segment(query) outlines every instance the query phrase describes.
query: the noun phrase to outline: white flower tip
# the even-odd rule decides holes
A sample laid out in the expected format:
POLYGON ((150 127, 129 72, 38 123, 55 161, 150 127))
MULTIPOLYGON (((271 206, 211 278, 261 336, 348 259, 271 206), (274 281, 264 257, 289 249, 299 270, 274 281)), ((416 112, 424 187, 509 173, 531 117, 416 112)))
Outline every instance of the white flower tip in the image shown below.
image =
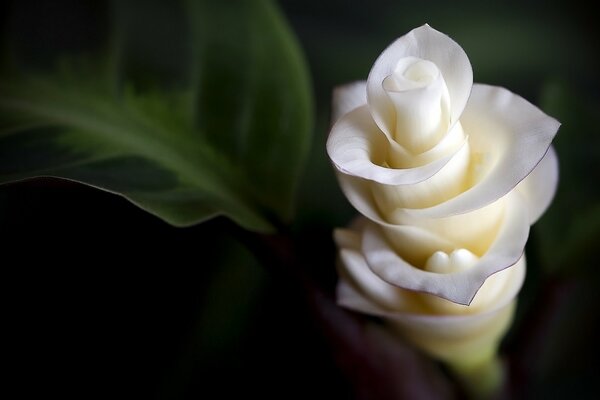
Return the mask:
POLYGON ((467 249, 462 248, 453 251, 450 256, 450 260, 452 264, 460 270, 465 270, 474 266, 477 262, 479 258, 467 249))
POLYGON ((436 251, 427 261, 424 268, 426 271, 444 274, 464 271, 472 267, 477 263, 478 259, 473 253, 466 249, 457 249, 448 254, 441 251, 436 251))
POLYGON ((398 62, 391 75, 388 75, 383 81, 383 86, 386 91, 390 92, 401 92, 425 87, 431 84, 440 74, 439 70, 435 64, 430 61, 421 59, 416 57, 409 56, 403 58, 398 62))
POLYGON ((449 259, 448 255, 444 252, 440 251, 436 251, 433 255, 429 257, 424 267, 426 271, 437 273, 448 273, 449 259))

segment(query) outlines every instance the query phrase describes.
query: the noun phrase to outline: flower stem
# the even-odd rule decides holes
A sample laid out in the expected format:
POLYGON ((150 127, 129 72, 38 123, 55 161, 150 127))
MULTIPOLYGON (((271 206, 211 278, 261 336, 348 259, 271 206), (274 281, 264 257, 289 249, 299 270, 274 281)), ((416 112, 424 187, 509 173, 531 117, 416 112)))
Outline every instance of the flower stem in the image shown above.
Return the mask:
POLYGON ((487 357, 475 364, 463 365, 450 365, 452 370, 460 380, 465 390, 471 399, 483 400, 492 398, 498 391, 504 382, 505 376, 505 367, 501 360, 493 353, 490 357, 487 357))

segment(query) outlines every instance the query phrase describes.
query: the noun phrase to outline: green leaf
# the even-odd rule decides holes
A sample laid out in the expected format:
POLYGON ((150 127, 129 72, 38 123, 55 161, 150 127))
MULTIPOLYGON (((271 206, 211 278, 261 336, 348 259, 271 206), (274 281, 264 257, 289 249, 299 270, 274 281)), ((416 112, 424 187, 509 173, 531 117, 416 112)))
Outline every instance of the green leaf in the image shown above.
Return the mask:
POLYGON ((542 109, 557 118, 562 124, 554 143, 558 154, 560 166, 560 178, 556 196, 548 211, 533 228, 538 236, 543 264, 548 272, 573 274, 594 266, 588 262, 597 245, 597 238, 600 233, 600 208, 598 204, 600 189, 597 183, 600 179, 600 139, 597 133, 597 128, 600 123, 597 101, 586 92, 577 90, 566 82, 556 81, 545 85, 541 98, 542 109))
MULTIPOLYGON (((120 30, 116 36, 118 44, 109 58, 110 66, 108 77, 101 63, 92 68, 70 68, 51 75, 13 76, 0 80, 0 183, 40 176, 51 176, 74 180, 122 195, 144 209, 177 226, 191 225, 217 215, 226 215, 249 230, 272 231, 273 223, 290 219, 295 188, 308 149, 312 112, 308 76, 297 46, 277 10, 269 1, 234 2, 225 6, 212 5, 210 1, 188 2, 187 27, 189 49, 182 57, 189 79, 183 84, 167 90, 168 84, 139 84, 140 73, 131 72, 130 32, 120 30)), ((128 26, 135 13, 121 13, 121 26, 128 26)), ((161 69, 148 62, 147 71, 161 69)))
POLYGON ((301 172, 298 166, 302 165, 307 153, 309 144, 307 132, 310 128, 311 116, 310 91, 303 61, 286 27, 271 4, 265 1, 203 1, 190 1, 194 42, 201 43, 192 49, 196 79, 193 89, 197 126, 209 143, 222 151, 227 158, 235 162, 241 162, 250 175, 258 177, 253 183, 262 203, 286 218, 290 217, 295 185, 290 183, 297 181, 301 172), (238 118, 231 118, 233 111, 238 118), (214 30, 217 24, 218 34, 214 30))

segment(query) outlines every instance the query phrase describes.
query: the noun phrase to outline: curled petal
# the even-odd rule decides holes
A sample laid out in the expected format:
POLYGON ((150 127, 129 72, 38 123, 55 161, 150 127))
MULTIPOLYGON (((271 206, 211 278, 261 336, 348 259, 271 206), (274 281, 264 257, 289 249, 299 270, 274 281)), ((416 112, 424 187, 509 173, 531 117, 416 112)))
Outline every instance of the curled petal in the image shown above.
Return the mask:
POLYGON ((373 184, 374 197, 380 209, 389 221, 389 216, 397 209, 408 208, 422 208, 432 206, 447 200, 459 194, 464 190, 469 166, 469 146, 465 144, 438 172, 429 178, 416 184, 406 185, 393 185, 373 184))
POLYGON ((358 81, 336 87, 333 92, 332 113, 332 123, 335 123, 340 117, 356 108, 367 104, 366 91, 366 81, 358 81))
POLYGON ((368 222, 361 218, 361 225, 356 224, 350 229, 336 229, 334 236, 336 243, 340 249, 340 259, 341 263, 339 271, 342 280, 357 288, 361 293, 388 311, 394 311, 415 314, 434 314, 438 315, 467 314, 482 312, 509 302, 517 293, 521 285, 525 266, 525 262, 523 257, 512 267, 499 272, 487 279, 470 306, 460 305, 430 294, 416 292, 397 287, 383 280, 370 269, 361 250, 361 231, 367 226, 368 222))
POLYGON ((367 98, 373 118, 384 133, 392 137, 395 127, 395 113, 393 104, 388 97, 382 84, 387 77, 393 74, 399 60, 408 57, 415 57, 432 62, 439 69, 448 89, 451 107, 450 114, 450 122, 453 124, 457 122, 468 100, 472 84, 472 69, 468 57, 460 46, 446 35, 432 28, 428 25, 424 25, 403 36, 390 45, 379 57, 375 62, 369 74, 367 82, 367 98))
POLYGON ((447 238, 440 235, 433 231, 414 225, 405 225, 379 224, 393 249, 412 265, 423 266, 431 255, 437 251, 442 251, 448 253, 457 248, 467 248, 459 243, 452 237, 447 238))
POLYGON ((485 253, 496 237, 505 212, 506 198, 505 196, 494 203, 467 213, 448 216, 441 218, 421 218, 413 214, 411 209, 398 209, 393 213, 389 215, 390 222, 397 225, 385 226, 384 229, 388 235, 395 230, 398 225, 412 225, 420 227, 438 235, 453 241, 458 247, 462 247, 468 249, 478 255, 485 253))
POLYGON ((371 315, 382 316, 386 315, 386 310, 372 300, 368 298, 354 286, 350 284, 347 280, 340 277, 336 289, 336 293, 337 303, 341 306, 356 311, 371 315))
POLYGON ((466 305, 470 304, 479 289, 488 277, 495 273, 513 265, 521 258, 529 231, 527 211, 517 193, 510 193, 507 205, 503 223, 494 242, 489 249, 477 262, 473 267, 457 273, 447 274, 434 273, 416 268, 399 256, 390 246, 380 230, 373 224, 367 226, 364 231, 362 243, 362 251, 369 266, 373 272, 383 280, 395 286, 414 291, 429 293, 456 303, 466 305))
POLYGON ((464 140, 453 152, 433 162, 419 167, 404 169, 392 169, 384 166, 390 146, 388 139, 377 127, 370 116, 367 106, 357 108, 343 116, 333 127, 327 142, 327 151, 336 168, 343 174, 354 176, 384 184, 393 185, 403 185, 421 182, 431 177, 441 169, 467 144, 464 140))
POLYGON ((450 105, 448 92, 442 74, 434 63, 414 57, 406 57, 399 61, 393 74, 387 77, 382 84, 395 109, 395 126, 393 139, 412 153, 418 154, 433 147, 448 130, 450 121, 449 112, 450 105))
POLYGON ((523 284, 525 273, 525 263, 523 257, 516 265, 501 273, 511 274, 505 279, 506 285, 494 300, 491 307, 471 313, 440 315, 430 313, 419 304, 408 291, 387 286, 373 275, 365 278, 370 272, 364 258, 359 252, 351 249, 343 249, 352 254, 351 258, 342 261, 342 268, 353 269, 355 276, 343 273, 337 287, 337 301, 342 306, 360 312, 385 318, 389 324, 399 330, 402 334, 427 352, 445 361, 477 364, 479 360, 484 359, 494 352, 500 339, 506 330, 514 312, 514 298, 523 284), (371 296, 375 291, 376 297, 371 296))
MULTIPOLYGON (((349 201, 359 212, 372 221, 383 227, 386 234, 394 243, 397 247, 401 246, 398 235, 399 231, 405 229, 404 226, 414 226, 426 230, 431 234, 439 236, 459 247, 467 248, 477 254, 483 254, 496 236, 500 219, 502 218, 504 211, 504 198, 482 208, 468 213, 441 218, 421 218, 413 213, 419 209, 398 209, 387 216, 382 215, 377 206, 377 202, 374 197, 372 187, 373 183, 363 179, 344 174, 338 172, 337 176, 342 190, 349 201)), ((415 251, 428 245, 424 242, 420 245, 415 242, 415 251)))
POLYGON ((517 187, 524 198, 529 211, 530 224, 534 224, 550 205, 551 201, 555 194, 558 181, 558 159, 554 149, 551 145, 545 156, 535 168, 517 187))
POLYGON ((470 99, 461 119, 461 123, 469 139, 472 155, 471 167, 474 181, 472 187, 461 194, 443 203, 433 207, 405 211, 419 218, 436 218, 465 213, 482 207, 493 202, 507 194, 531 173, 546 153, 559 127, 560 123, 524 99, 503 88, 478 84, 474 84, 470 99))
POLYGON ((363 215, 375 222, 382 224, 386 224, 378 209, 370 187, 371 182, 342 172, 338 169, 337 177, 341 188, 345 196, 352 205, 355 208, 363 215))
POLYGON ((435 357, 455 365, 479 365, 482 361, 490 358, 497 350, 500 340, 506 332, 512 320, 516 303, 514 300, 492 309, 484 313, 476 314, 441 316, 390 314, 385 316, 401 333, 415 344, 435 357))
POLYGON ((360 252, 360 236, 358 232, 349 230, 336 230, 335 235, 335 239, 338 245, 341 249, 340 254, 341 267, 340 268, 340 274, 360 288, 367 297, 375 301, 386 309, 410 308, 409 299, 404 292, 382 280, 371 271, 366 264, 364 258, 360 252))
POLYGON ((413 154, 393 140, 389 142, 390 146, 387 161, 388 167, 393 168, 402 169, 418 167, 434 162, 442 158, 456 153, 460 148, 465 146, 467 139, 460 123, 456 123, 449 132, 447 132, 437 144, 428 150, 418 154, 413 154))

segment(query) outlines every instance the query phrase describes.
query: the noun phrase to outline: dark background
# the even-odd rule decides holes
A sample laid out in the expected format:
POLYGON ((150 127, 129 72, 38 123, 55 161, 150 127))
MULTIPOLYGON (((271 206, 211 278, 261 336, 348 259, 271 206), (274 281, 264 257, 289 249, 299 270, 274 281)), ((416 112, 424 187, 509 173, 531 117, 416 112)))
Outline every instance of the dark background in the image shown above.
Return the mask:
MULTIPOLYGON (((220 218, 189 229, 175 229, 113 195, 73 183, 43 179, 0 187, 0 230, 2 255, 5 365, 9 372, 6 377, 18 399, 41 393, 67 398, 203 398, 257 395, 267 398, 353 398, 354 390, 294 283, 262 267, 253 255, 231 235, 233 226, 220 218)), ((600 89, 597 27, 594 14, 574 2, 493 2, 315 1, 281 1, 281 5, 307 56, 313 80, 317 119, 312 150, 300 191, 297 217, 291 230, 302 247, 308 271, 326 290, 332 291, 334 258, 331 228, 346 224, 354 213, 338 189, 324 150, 329 121, 330 93, 335 85, 365 78, 375 58, 393 39, 426 22, 461 43, 472 61, 475 81, 504 86, 532 101, 564 123, 555 141, 561 164, 561 181, 556 201, 545 217, 533 228, 528 250, 529 270, 515 325, 504 346, 504 354, 515 361, 532 398, 597 398, 600 394, 597 384, 598 329, 600 277, 596 252, 600 232, 598 182, 600 89)), ((46 68, 56 54, 88 52, 104 40, 109 17, 108 4, 93 1, 9 1, 2 4, 2 40, 22 53, 26 64, 46 68)))

